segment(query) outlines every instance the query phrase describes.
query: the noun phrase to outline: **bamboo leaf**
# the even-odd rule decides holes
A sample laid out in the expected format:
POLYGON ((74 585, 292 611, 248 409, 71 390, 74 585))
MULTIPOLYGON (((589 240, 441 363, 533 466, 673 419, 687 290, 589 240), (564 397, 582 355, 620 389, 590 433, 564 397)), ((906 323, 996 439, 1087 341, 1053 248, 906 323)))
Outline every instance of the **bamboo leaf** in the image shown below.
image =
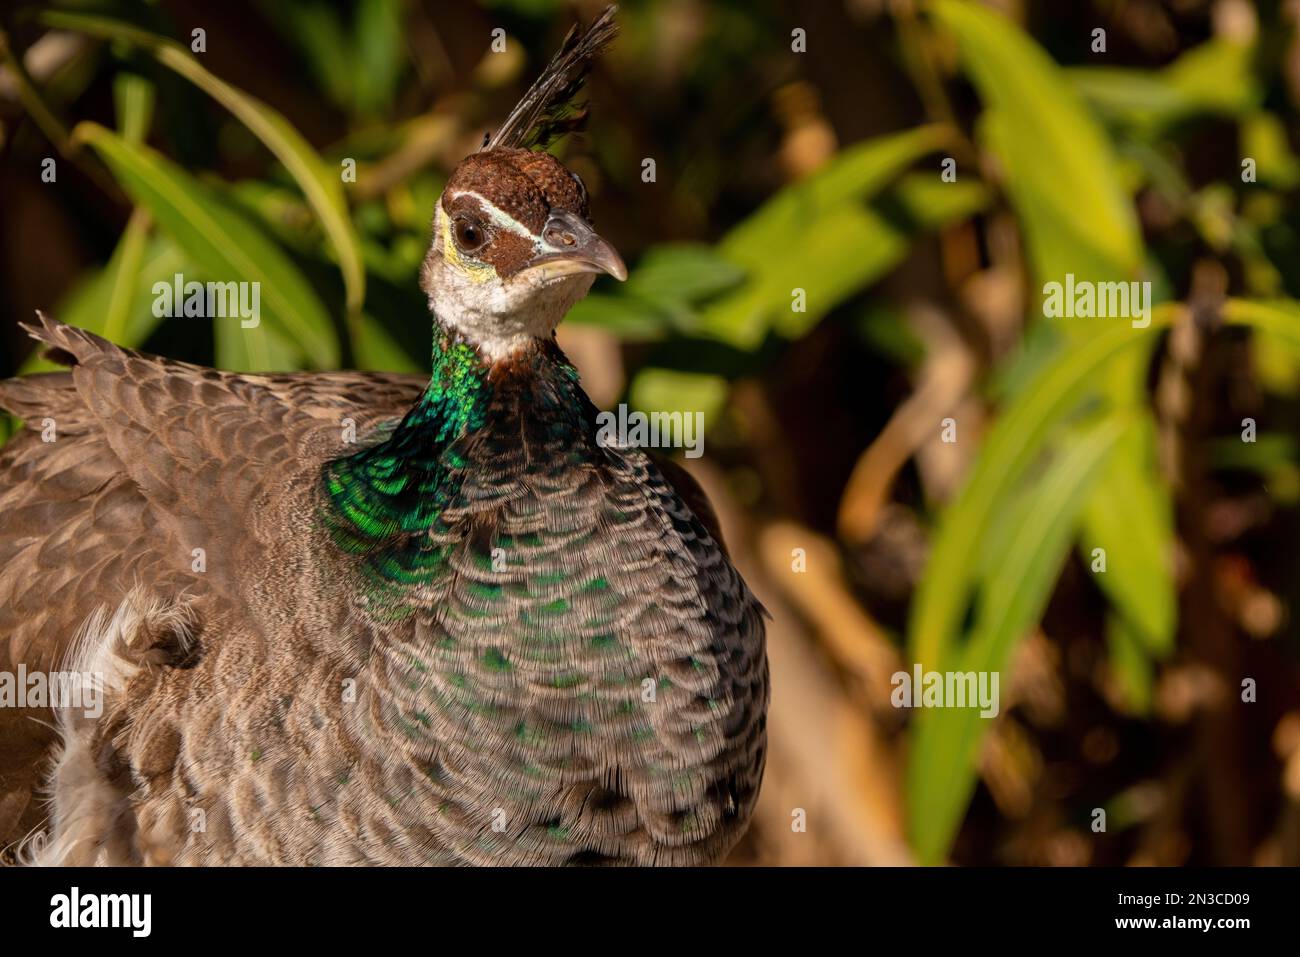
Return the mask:
POLYGON ((1106 629, 1109 668, 1123 701, 1131 713, 1141 715, 1149 713, 1153 697, 1154 671, 1143 639, 1132 631, 1123 617, 1112 614, 1107 616, 1106 629))
POLYGON ((152 219, 147 209, 136 207, 127 223, 121 240, 109 264, 109 270, 113 275, 110 292, 104 316, 102 335, 113 342, 121 342, 126 332, 136 293, 147 237, 152 224, 152 219))
MULTIPOLYGON (((915 234, 971 215, 987 204, 989 193, 979 182, 940 183, 933 176, 919 173, 904 175, 864 206, 851 205, 820 214, 819 226, 812 234, 784 244, 781 255, 766 256, 762 268, 745 270, 719 251, 694 244, 669 244, 652 249, 632 271, 627 283, 610 294, 595 293, 576 305, 568 319, 573 322, 601 325, 626 340, 654 341, 674 330, 719 340, 752 351, 770 330, 792 339, 805 333, 828 311, 888 271, 906 256, 915 234), (806 290, 805 312, 792 312, 791 291, 797 287, 806 290)), ((842 183, 833 189, 825 187, 827 196, 847 187, 842 183)))
POLYGON ((404 46, 403 7, 402 0, 360 0, 356 12, 356 60, 354 108, 361 115, 391 108, 401 70, 404 46))
POLYGON ((1090 567, 1095 548, 1105 549, 1106 569, 1093 577, 1123 619, 1121 626, 1150 655, 1163 658, 1173 650, 1177 621, 1177 605, 1173 582, 1172 525, 1172 502, 1166 486, 1154 480, 1154 427, 1148 413, 1137 414, 1104 467, 1084 511, 1081 545, 1085 561, 1090 567))
POLYGON ((964 64, 987 106, 983 132, 1004 166, 1004 183, 1025 229, 1035 272, 1041 280, 1063 279, 1067 271, 1091 280, 1134 278, 1143 258, 1137 219, 1116 175, 1113 149, 1063 72, 1032 39, 1005 17, 979 4, 941 0, 932 7, 936 19, 956 36, 964 64))
MULTIPOLYGON (((1066 446, 1041 477, 1020 492, 1030 500, 1005 541, 982 592, 971 636, 963 648, 952 648, 936 658, 913 658, 925 669, 1005 675, 1016 646, 1043 611, 1066 555, 1092 479, 1126 426, 1122 417, 1111 415, 1066 446)), ((922 709, 915 721, 907 775, 908 837, 922 864, 938 863, 947 852, 975 785, 979 746, 989 724, 977 708, 922 709)))
POLYGON ((726 291, 744 281, 745 273, 709 246, 696 243, 670 243, 654 247, 647 252, 632 271, 625 286, 629 293, 653 302, 673 304, 698 302, 726 291))
POLYGON ((231 371, 253 373, 294 368, 297 363, 298 354, 291 344, 265 322, 253 329, 244 329, 232 322, 218 322, 214 324, 215 362, 217 367, 231 371))
POLYGON ((1158 71, 1119 67, 1091 67, 1067 69, 1065 73, 1093 109, 1107 121, 1125 126, 1131 132, 1150 139, 1175 124, 1197 115, 1243 116, 1256 107, 1261 98, 1260 88, 1252 69, 1253 45, 1240 43, 1225 37, 1216 37, 1185 52, 1174 63, 1158 71))
POLYGON ((427 373, 427 368, 422 368, 390 335, 380 322, 371 315, 363 315, 366 333, 362 338, 360 350, 357 357, 359 369, 411 373, 427 373))
MULTIPOLYGON (((1121 182, 1113 149, 1063 71, 1009 19, 977 5, 942 0, 934 7, 937 18, 957 36, 964 62, 989 110, 981 123, 987 140, 1005 167, 1004 183, 1026 232, 1035 271, 1040 281, 1064 281, 1069 273, 1081 281, 1106 282, 1136 279, 1144 254, 1136 217, 1121 182)), ((1144 353, 1133 352, 1100 372, 1099 391, 1116 407, 1132 411, 1135 431, 1122 440, 1095 483, 1081 528, 1085 549, 1104 547, 1117 569, 1096 580, 1152 654, 1165 654, 1172 645, 1177 620, 1172 565, 1171 501, 1154 463, 1154 435, 1145 411, 1144 353)), ((1056 343, 1056 353, 1080 348, 1082 339, 1096 335, 1091 325, 1081 323, 1066 327, 1056 343)), ((1166 82, 1175 97, 1183 86, 1184 70, 1166 82)))
POLYGON ((1233 299, 1226 302, 1221 313, 1226 322, 1244 325, 1269 334, 1279 343, 1300 350, 1300 302, 1282 299, 1258 301, 1233 299))
POLYGON ((596 326, 605 329, 624 341, 649 342, 662 340, 673 328, 673 314, 661 305, 631 295, 591 293, 572 308, 565 318, 566 323, 596 326))
POLYGON ((712 423, 725 404, 728 386, 724 377, 653 367, 646 367, 638 372, 629 389, 629 404, 633 409, 647 413, 663 412, 702 413, 706 423, 712 423))
POLYGON ((810 178, 785 188, 727 235, 717 247, 720 254, 750 277, 743 286, 704 309, 695 332, 751 351, 761 342, 775 318, 791 313, 793 288, 805 289, 808 309, 789 325, 808 326, 838 302, 892 265, 899 256, 889 220, 862 205, 922 156, 939 148, 950 134, 945 127, 931 126, 871 140, 846 150, 810 178))
MULTIPOLYGON (((762 276, 708 303, 699 314, 685 303, 655 302, 630 295, 590 296, 569 314, 578 321, 597 323, 627 339, 647 341, 664 337, 670 325, 692 334, 715 335, 750 349, 758 344, 753 336, 769 328, 790 338, 802 335, 828 310, 893 267, 906 255, 915 234, 970 215, 987 204, 988 192, 980 183, 941 183, 932 176, 918 173, 904 176, 865 207, 845 210, 839 221, 830 216, 821 238, 786 256, 774 257, 762 276), (790 313, 790 286, 811 276, 821 277, 807 292, 807 313, 790 313), (834 232, 837 221, 857 238, 834 232)), ((633 404, 644 408, 698 408, 711 417, 725 405, 726 383, 720 376, 653 367, 641 371, 632 382, 633 404), (663 405, 672 394, 693 396, 694 405, 663 405)))
POLYGON ((319 219, 337 257, 344 281, 349 318, 358 315, 365 296, 365 276, 358 239, 348 213, 340 177, 336 171, 328 167, 296 129, 277 111, 212 74, 182 46, 174 41, 105 17, 60 11, 47 11, 41 18, 47 25, 142 47, 163 64, 193 83, 221 104, 267 146, 298 184, 319 219))
POLYGON ((954 638, 973 584, 969 556, 975 552, 997 509, 1001 507, 1041 449, 1050 429, 1079 407, 1082 401, 1096 390, 1100 371, 1130 350, 1150 348, 1157 332, 1172 323, 1178 307, 1164 306, 1154 310, 1150 327, 1136 330, 1125 324, 1111 326, 1065 353, 1039 371, 1004 410, 989 433, 961 493, 942 515, 927 567, 914 599, 907 643, 913 661, 942 661, 954 638))
MULTIPOLYGON (((170 281, 174 274, 185 270, 187 260, 170 238, 157 232, 147 237, 133 276, 127 266, 136 256, 130 249, 140 228, 136 225, 138 216, 148 217, 147 211, 140 210, 133 215, 107 265, 79 283, 58 303, 54 313, 61 321, 109 338, 117 344, 132 348, 141 346, 161 321, 153 312, 151 290, 153 282, 164 279, 170 281), (119 308, 123 311, 113 322, 114 328, 108 328, 110 315, 119 308)), ((36 350, 19 370, 23 374, 61 368, 41 357, 41 350, 36 350)))
POLYGON ((155 97, 155 87, 145 78, 131 72, 121 72, 114 77, 113 90, 119 131, 125 140, 132 143, 140 143, 145 139, 152 119, 155 97))
POLYGON ((135 202, 144 206, 209 277, 259 283, 266 319, 318 367, 334 367, 339 361, 338 343, 328 316, 312 288, 285 254, 256 228, 220 200, 211 189, 147 147, 129 144, 111 131, 87 121, 73 130, 73 140, 93 145, 135 202))

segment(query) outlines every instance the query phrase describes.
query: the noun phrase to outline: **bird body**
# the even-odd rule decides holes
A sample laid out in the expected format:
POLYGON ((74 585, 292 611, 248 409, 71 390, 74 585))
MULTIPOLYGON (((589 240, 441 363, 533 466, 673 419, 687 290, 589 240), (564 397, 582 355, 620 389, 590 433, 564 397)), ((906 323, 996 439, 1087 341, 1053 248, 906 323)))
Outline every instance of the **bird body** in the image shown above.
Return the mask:
MULTIPOLYGON (((355 373, 236 375, 140 354, 45 318, 32 331, 69 370, 0 382, 0 405, 35 425, 53 419, 55 441, 28 429, 0 451, 0 666, 67 671, 103 688, 102 713, 60 708, 53 731, 18 710, 0 711, 0 843, 35 823, 49 838, 28 848, 43 863, 412 864, 713 863, 743 832, 757 796, 763 766, 767 686, 762 610, 728 559, 701 492, 680 470, 641 451, 600 444, 595 410, 554 339, 554 326, 600 271, 625 276, 621 260, 590 228, 582 183, 549 156, 516 143, 548 105, 533 88, 512 136, 469 158, 453 173, 435 211, 432 245, 421 276, 435 319, 431 378, 355 373), (42 774, 51 799, 48 823, 30 797, 42 774)), ((537 86, 568 93, 574 72, 610 35, 606 17, 564 48, 537 86)))

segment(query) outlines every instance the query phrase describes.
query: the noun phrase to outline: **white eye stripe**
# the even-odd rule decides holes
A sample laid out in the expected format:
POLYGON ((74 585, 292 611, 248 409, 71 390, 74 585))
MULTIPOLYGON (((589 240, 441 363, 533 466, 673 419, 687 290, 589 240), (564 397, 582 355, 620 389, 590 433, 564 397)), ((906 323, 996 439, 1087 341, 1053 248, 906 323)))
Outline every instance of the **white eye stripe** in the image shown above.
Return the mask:
POLYGON ((527 239, 536 245, 541 245, 541 240, 526 227, 480 194, 473 191, 463 191, 455 194, 455 196, 467 196, 478 200, 488 218, 494 225, 527 239))

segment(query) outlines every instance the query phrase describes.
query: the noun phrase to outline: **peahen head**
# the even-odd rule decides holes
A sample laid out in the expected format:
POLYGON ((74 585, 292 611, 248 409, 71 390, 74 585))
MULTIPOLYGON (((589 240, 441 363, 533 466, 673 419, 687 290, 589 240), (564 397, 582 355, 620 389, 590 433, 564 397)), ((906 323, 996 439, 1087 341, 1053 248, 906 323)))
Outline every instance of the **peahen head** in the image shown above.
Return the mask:
POLYGON ((580 178, 543 150, 554 138, 577 127, 585 115, 571 104, 594 58, 615 34, 612 6, 584 34, 572 29, 556 57, 498 130, 486 140, 483 149, 461 161, 449 179, 435 209, 431 247, 423 265, 421 283, 438 321, 475 345, 490 360, 503 358, 537 338, 549 338, 568 309, 587 293, 599 272, 626 279, 626 268, 617 252, 594 231, 589 219, 587 192, 580 178))
POLYGON ((475 344, 490 358, 501 358, 533 338, 548 338, 568 309, 588 291, 598 272, 626 279, 626 269, 618 253, 596 233, 589 222, 586 192, 580 180, 548 154, 522 149, 497 149, 474 154, 461 163, 449 180, 434 212, 432 245, 423 268, 422 285, 439 320, 475 344))

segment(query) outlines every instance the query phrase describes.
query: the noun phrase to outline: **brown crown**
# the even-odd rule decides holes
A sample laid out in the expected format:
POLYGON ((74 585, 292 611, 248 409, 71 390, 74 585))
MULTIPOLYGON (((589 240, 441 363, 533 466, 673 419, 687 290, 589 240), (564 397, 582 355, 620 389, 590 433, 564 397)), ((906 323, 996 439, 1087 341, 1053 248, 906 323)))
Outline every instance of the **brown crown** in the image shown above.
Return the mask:
POLYGON ((587 193, 580 180, 549 154, 520 149, 500 149, 473 154, 460 163, 447 183, 441 202, 445 213, 454 219, 463 216, 477 220, 490 232, 490 239, 474 257, 494 265, 501 277, 508 277, 522 269, 533 255, 533 244, 517 234, 501 230, 492 231, 477 198, 467 193, 476 193, 519 222, 536 235, 540 235, 552 209, 564 209, 588 217, 587 193))
POLYGON ((587 194, 580 180, 549 154, 521 149, 500 149, 470 155, 458 165, 449 180, 443 194, 443 208, 449 214, 455 214, 465 198, 456 195, 465 192, 477 192, 536 234, 540 234, 551 209, 556 208, 572 211, 584 217, 588 215, 587 194))

